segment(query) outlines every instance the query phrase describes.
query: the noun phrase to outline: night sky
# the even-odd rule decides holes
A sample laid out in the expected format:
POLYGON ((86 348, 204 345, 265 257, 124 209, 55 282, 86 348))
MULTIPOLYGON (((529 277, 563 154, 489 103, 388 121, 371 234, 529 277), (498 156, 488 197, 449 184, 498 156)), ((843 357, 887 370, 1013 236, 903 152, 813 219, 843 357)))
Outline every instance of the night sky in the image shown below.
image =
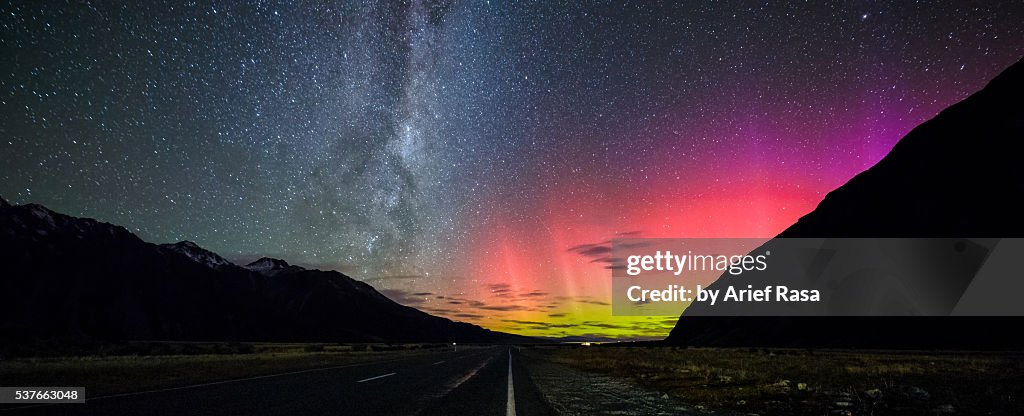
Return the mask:
POLYGON ((646 4, 532 5, 479 2, 378 3, 372 2, 198 2, 135 4, 20 1, 0 6, 0 195, 14 203, 38 202, 58 211, 120 224, 155 243, 190 240, 239 262, 272 255, 305 266, 341 271, 377 287, 396 300, 441 315, 502 330, 548 335, 664 336, 676 319, 610 317, 610 274, 598 261, 615 235, 675 237, 770 237, 810 211, 828 192, 879 160, 910 129, 975 91, 1024 54, 1024 2, 845 2, 841 5, 691 4, 657 7, 646 4))

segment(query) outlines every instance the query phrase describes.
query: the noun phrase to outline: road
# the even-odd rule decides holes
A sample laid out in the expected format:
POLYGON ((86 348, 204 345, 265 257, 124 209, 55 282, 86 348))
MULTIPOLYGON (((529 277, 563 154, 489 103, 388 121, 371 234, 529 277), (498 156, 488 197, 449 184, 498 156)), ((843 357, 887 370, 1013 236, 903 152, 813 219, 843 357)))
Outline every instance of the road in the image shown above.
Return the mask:
POLYGON ((542 415, 554 414, 530 379, 515 347, 496 346, 488 348, 430 354, 383 362, 367 363, 153 391, 89 399, 83 404, 45 405, 0 411, 0 415, 178 415, 420 415, 542 415))

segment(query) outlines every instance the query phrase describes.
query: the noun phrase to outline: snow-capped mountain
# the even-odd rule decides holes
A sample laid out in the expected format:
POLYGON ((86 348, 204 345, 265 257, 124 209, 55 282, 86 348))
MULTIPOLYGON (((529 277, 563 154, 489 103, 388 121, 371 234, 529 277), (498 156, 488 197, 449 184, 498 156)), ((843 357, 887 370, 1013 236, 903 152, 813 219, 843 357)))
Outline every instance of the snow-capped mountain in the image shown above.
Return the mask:
POLYGON ((303 269, 297 266, 292 266, 283 260, 267 257, 263 257, 244 266, 245 269, 268 276, 272 276, 286 270, 293 270, 298 271, 303 269))
POLYGON ((530 340, 431 315, 388 299, 369 285, 334 271, 309 270, 267 257, 242 268, 191 242, 160 245, 145 242, 124 228, 94 220, 64 215, 34 204, 11 205, 0 198, 0 285, 0 339, 140 340, 241 340, 266 341, 375 342, 517 342, 530 340))
POLYGON ((182 254, 199 263, 214 269, 218 269, 230 266, 234 266, 234 264, 213 252, 205 249, 188 240, 172 244, 161 244, 160 247, 182 254))

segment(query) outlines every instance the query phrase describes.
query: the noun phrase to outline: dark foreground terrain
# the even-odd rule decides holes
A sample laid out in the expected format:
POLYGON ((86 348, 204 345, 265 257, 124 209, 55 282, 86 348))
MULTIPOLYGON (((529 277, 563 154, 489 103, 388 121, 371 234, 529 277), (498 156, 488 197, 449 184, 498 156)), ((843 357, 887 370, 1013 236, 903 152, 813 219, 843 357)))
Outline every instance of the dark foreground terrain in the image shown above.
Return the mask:
POLYGON ((417 344, 408 345, 318 344, 141 344, 111 353, 74 357, 9 359, 0 362, 0 385, 86 386, 87 404, 22 406, 0 405, 1 414, 138 415, 246 415, 327 414, 436 415, 743 414, 849 415, 1024 414, 1024 354, 1009 352, 886 352, 880 351, 756 349, 708 349, 610 345, 587 347, 573 345, 518 347, 514 346, 417 344))
POLYGON ((788 415, 927 415, 944 414, 1024 415, 1024 354, 1005 352, 862 351, 846 350, 641 347, 591 347, 587 348, 538 348, 523 354, 562 365, 633 381, 647 390, 659 391, 706 411, 711 409, 741 414, 788 415))
POLYGON ((410 414, 435 415, 465 414, 505 415, 513 405, 517 414, 550 414, 526 375, 526 371, 515 348, 505 346, 480 346, 464 348, 441 348, 348 352, 306 346, 299 350, 243 354, 219 355, 101 357, 10 361, 0 364, 0 377, 5 385, 67 385, 86 386, 87 400, 85 404, 6 406, 0 410, 4 414, 48 415, 53 414, 84 415, 334 415, 345 414, 406 415, 410 414))

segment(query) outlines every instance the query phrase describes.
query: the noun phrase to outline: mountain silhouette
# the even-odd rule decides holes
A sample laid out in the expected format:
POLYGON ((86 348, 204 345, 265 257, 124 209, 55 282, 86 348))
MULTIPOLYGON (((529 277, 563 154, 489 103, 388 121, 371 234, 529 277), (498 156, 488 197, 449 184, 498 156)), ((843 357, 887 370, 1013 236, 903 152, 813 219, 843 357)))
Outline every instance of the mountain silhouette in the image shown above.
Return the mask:
POLYGON ((231 267, 234 264, 215 253, 205 249, 190 241, 182 241, 174 244, 161 244, 160 247, 182 254, 199 263, 204 264, 214 269, 221 269, 231 267))
POLYGON ((356 342, 523 342, 530 338, 495 332, 470 324, 451 321, 393 302, 369 285, 334 271, 310 270, 267 257, 242 268, 189 241, 160 245, 147 243, 122 227, 84 218, 70 217, 35 204, 13 205, 0 200, 0 335, 8 343, 48 340, 96 342, 130 340, 356 342))
MULTIPOLYGON (((1021 161, 1024 139, 1024 60, 1020 60, 997 77, 984 88, 912 130, 878 163, 827 195, 815 209, 777 236, 783 238, 887 237, 984 238, 1024 237, 1024 165, 1021 161)), ((1020 348, 1022 344, 1015 332, 1024 321, 1015 317, 801 317, 754 316, 714 317, 687 310, 680 319, 665 342, 678 345, 743 346, 816 346, 882 348, 1020 348)), ((724 275, 719 281, 737 280, 724 275)))

